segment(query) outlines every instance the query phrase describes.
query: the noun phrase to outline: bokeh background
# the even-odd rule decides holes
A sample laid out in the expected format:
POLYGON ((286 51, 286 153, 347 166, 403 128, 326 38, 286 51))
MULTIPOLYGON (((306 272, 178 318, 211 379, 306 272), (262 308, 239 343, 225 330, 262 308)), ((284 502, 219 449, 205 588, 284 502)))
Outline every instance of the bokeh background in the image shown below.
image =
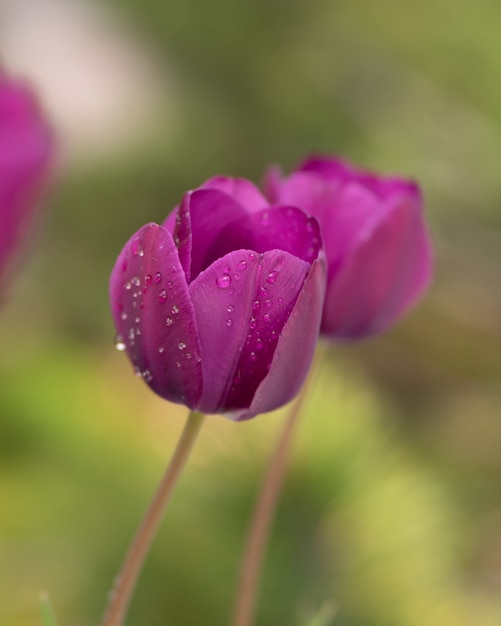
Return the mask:
MULTIPOLYGON (((501 76, 501 4, 487 0, 308 0, 189 0, 166 2, 151 0, 0 0, 0 57, 8 70, 27 77, 37 88, 59 135, 58 167, 34 231, 16 261, 0 315, 0 623, 9 626, 39 625, 38 592, 48 591, 62 626, 90 626, 99 622, 109 588, 130 539, 173 449, 186 412, 159 400, 133 374, 125 357, 114 350, 107 294, 108 276, 121 246, 142 223, 162 220, 185 192, 215 173, 246 176, 259 182, 269 161, 281 163, 287 171, 312 150, 342 154, 362 166, 414 176, 423 186, 436 248, 437 276, 428 298, 390 333, 364 344, 324 349, 316 379, 310 381, 266 561, 257 619, 258 626, 487 626, 501 623, 501 76)), ((284 418, 284 410, 241 425, 210 417, 153 549, 131 607, 129 626, 217 626, 228 623, 247 523, 263 472, 284 418)))

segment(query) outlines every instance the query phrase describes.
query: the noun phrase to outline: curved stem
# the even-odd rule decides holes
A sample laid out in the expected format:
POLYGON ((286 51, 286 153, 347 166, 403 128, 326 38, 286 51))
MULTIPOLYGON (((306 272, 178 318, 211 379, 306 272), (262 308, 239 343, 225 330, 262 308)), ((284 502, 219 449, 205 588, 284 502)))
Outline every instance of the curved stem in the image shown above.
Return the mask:
POLYGON ((189 416, 170 463, 131 545, 111 593, 109 602, 103 622, 103 626, 119 626, 123 624, 132 594, 143 564, 171 496, 192 449, 205 418, 204 414, 192 410, 189 416))
POLYGON ((254 618, 258 579, 261 571, 264 554, 281 487, 284 480, 287 456, 295 424, 299 415, 304 394, 304 390, 293 406, 286 420, 268 467, 255 508, 249 531, 241 569, 234 613, 232 622, 233 626, 251 626, 254 618))

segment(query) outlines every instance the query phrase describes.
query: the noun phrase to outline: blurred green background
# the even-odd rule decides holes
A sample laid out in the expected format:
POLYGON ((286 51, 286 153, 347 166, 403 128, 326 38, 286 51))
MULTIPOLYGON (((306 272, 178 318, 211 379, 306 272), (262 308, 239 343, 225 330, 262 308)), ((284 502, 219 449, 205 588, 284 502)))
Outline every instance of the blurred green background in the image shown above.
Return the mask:
MULTIPOLYGON (((184 193, 215 173, 246 176, 259 182, 269 161, 291 168, 309 151, 339 153, 368 168, 411 175, 423 184, 436 247, 437 278, 425 302, 386 336, 355 346, 331 346, 323 352, 319 377, 310 384, 266 561, 258 612, 257 626, 304 626, 331 606, 338 607, 333 626, 480 626, 501 624, 501 38, 501 4, 488 0, 333 1, 323 0, 182 0, 109 0, 96 5, 68 0, 0 0, 0 51, 6 66, 35 82, 59 132, 59 167, 36 230, 18 258, 0 315, 0 623, 9 626, 34 626, 41 623, 36 600, 40 591, 48 591, 62 626, 98 625, 108 591, 129 541, 166 464, 183 423, 185 410, 160 401, 134 377, 124 355, 114 351, 107 295, 108 276, 122 244, 142 223, 162 220, 184 193)), ((208 420, 137 589, 127 625, 227 625, 246 528, 261 477, 285 415, 284 411, 238 425, 214 416, 208 420)))

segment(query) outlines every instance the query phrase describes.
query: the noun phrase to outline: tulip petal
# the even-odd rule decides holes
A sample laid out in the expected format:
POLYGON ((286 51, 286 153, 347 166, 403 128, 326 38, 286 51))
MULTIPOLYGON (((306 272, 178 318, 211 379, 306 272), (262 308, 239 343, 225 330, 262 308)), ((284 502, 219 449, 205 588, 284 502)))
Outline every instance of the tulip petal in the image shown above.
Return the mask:
POLYGON ((171 234, 164 228, 155 224, 148 224, 141 229, 128 241, 117 260, 111 276, 110 291, 113 318, 119 335, 137 372, 159 396, 171 401, 185 404, 191 408, 197 408, 202 388, 202 374, 200 349, 195 316, 181 262, 171 234))
POLYGON ((238 250, 230 253, 219 259, 197 277, 190 285, 190 293, 195 309, 202 353, 203 378, 204 382, 200 409, 208 413, 248 409, 260 381, 266 376, 280 335, 301 290, 310 266, 306 262, 280 250, 274 250, 259 254, 250 250, 238 250))
POLYGON ((236 178, 220 176, 216 176, 206 181, 201 187, 207 188, 216 189, 225 193, 235 200, 249 212, 254 212, 262 209, 268 206, 268 202, 263 195, 255 185, 246 179, 242 178, 236 178))
POLYGON ((296 395, 304 381, 312 361, 318 336, 326 284, 326 264, 323 256, 314 262, 308 275, 294 307, 281 333, 268 374, 259 385, 248 410, 235 416, 236 421, 243 421, 251 418, 263 412, 278 408, 291 400, 296 395))
POLYGON ((355 244, 337 273, 330 277, 324 308, 322 332, 340 339, 354 339, 384 331, 415 302, 426 288, 431 278, 432 266, 431 248, 420 207, 408 200, 390 205, 387 217, 375 224, 372 232, 366 231, 364 237, 355 244))
POLYGON ((38 105, 30 91, 21 83, 9 80, 0 74, 0 269, 4 264, 5 260, 9 257, 19 238, 34 205, 34 201, 46 173, 52 146, 52 134, 39 109, 38 105))
MULTIPOLYGON (((336 185, 341 185, 350 182, 356 182, 370 190, 383 200, 387 200, 393 197, 401 195, 419 196, 419 186, 413 181, 394 176, 384 176, 358 169, 350 163, 342 159, 318 155, 309 158, 300 165, 297 170, 317 174, 324 180, 336 185)), ((416 197, 416 201, 420 199, 416 197)))

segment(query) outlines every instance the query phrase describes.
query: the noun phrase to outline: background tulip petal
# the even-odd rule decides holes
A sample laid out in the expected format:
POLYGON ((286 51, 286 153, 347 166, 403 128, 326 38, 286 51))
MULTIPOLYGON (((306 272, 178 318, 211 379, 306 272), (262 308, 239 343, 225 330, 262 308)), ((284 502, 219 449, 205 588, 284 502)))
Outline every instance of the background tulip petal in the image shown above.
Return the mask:
POLYGON ((342 159, 318 155, 310 157, 299 166, 298 170, 318 175, 323 179, 333 184, 337 184, 341 185, 350 182, 356 182, 374 192, 379 198, 386 200, 397 195, 420 195, 419 188, 413 181, 404 179, 399 177, 389 176, 385 177, 366 171, 358 169, 350 163, 342 159))
POLYGON ((135 234, 124 247, 111 274, 110 291, 113 318, 119 334, 118 340, 123 342, 136 371, 158 395, 168 400, 196 408, 201 394, 202 382, 201 356, 195 316, 182 266, 171 234, 164 228, 155 224, 148 224, 135 234))
POLYGON ((247 420, 263 412, 277 408, 287 403, 296 395, 304 381, 312 361, 318 336, 326 284, 326 268, 325 259, 321 258, 314 262, 291 314, 282 331, 275 351, 269 372, 258 387, 248 411, 236 416, 237 421, 247 420))
POLYGON ((220 190, 230 196, 249 212, 254 212, 267 207, 269 203, 263 195, 255 185, 246 179, 242 178, 236 178, 220 176, 216 176, 206 181, 201 187, 220 190))
POLYGON ((0 271, 16 245, 34 205, 35 198, 47 169, 52 147, 52 134, 39 109, 38 104, 32 94, 23 84, 10 80, 0 74, 0 271))
POLYGON ((250 250, 238 250, 230 253, 215 262, 190 284, 190 293, 194 304, 201 347, 204 386, 199 409, 209 413, 247 409, 259 384, 268 372, 279 337, 296 301, 310 267, 308 263, 281 250, 274 250, 260 254, 250 250))
POLYGON ((420 208, 409 201, 401 201, 391 207, 386 219, 379 221, 372 232, 366 232, 363 240, 354 247, 334 276, 329 278, 322 325, 322 329, 325 334, 347 339, 370 335, 385 330, 414 303, 428 285, 432 271, 431 247, 423 220, 420 208))

